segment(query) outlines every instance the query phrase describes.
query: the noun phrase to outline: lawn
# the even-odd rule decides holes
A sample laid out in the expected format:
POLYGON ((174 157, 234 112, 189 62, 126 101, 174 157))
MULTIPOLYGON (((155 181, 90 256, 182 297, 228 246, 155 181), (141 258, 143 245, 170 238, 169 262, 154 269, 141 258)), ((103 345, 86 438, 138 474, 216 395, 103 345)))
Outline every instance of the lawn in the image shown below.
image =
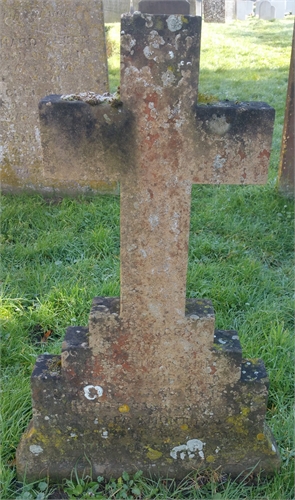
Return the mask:
MULTIPOLYGON (((218 329, 238 329, 245 357, 263 358, 270 378, 270 390, 267 415, 267 421, 275 436, 281 453, 282 465, 280 472, 268 480, 245 481, 240 484, 222 476, 217 471, 202 473, 197 471, 181 485, 165 478, 154 481, 139 474, 134 478, 127 476, 106 483, 100 478, 66 481, 62 486, 70 498, 156 498, 267 499, 290 500, 294 498, 293 387, 293 325, 294 309, 293 280, 293 201, 281 196, 277 189, 277 177, 289 66, 293 19, 289 17, 282 21, 267 22, 254 19, 222 25, 203 24, 199 93, 203 103, 213 98, 247 101, 255 100, 266 101, 277 110, 268 184, 264 186, 197 186, 193 187, 187 290, 188 297, 210 297, 215 308, 218 329)), ((46 352, 59 354, 66 327, 70 325, 86 325, 92 299, 95 295, 116 296, 120 294, 119 273, 119 200, 115 197, 104 196, 56 199, 44 199, 39 196, 2 196, 1 320, 2 420, 2 498, 6 500, 15 498, 43 500, 60 496, 55 486, 47 484, 47 478, 34 485, 21 485, 15 482, 14 458, 17 444, 31 417, 30 378, 37 355, 46 352)), ((109 65, 111 91, 119 84, 118 25, 111 25, 108 36, 111 41, 109 65)))

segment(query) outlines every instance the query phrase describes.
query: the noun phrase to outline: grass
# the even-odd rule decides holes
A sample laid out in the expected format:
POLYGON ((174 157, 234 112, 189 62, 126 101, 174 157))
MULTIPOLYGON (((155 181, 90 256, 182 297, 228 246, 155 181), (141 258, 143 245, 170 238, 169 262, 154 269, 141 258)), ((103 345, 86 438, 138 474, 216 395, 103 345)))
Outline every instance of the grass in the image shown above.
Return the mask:
MULTIPOLYGON (((224 25, 203 24, 200 84, 201 95, 238 100, 264 100, 276 108, 276 118, 269 181, 264 187, 198 186, 193 187, 187 296, 210 297, 216 310, 217 328, 238 329, 245 357, 263 357, 270 377, 270 389, 267 420, 275 435, 282 456, 282 469, 272 479, 251 481, 252 477, 240 483, 221 476, 216 472, 196 472, 180 484, 166 478, 156 481, 149 478, 125 476, 107 483, 101 478, 73 478, 59 487, 47 485, 47 480, 23 486, 15 482, 14 457, 17 444, 31 416, 30 377, 37 356, 44 352, 59 353, 66 326, 86 325, 92 299, 94 295, 119 296, 119 199, 112 197, 46 200, 38 196, 2 196, 2 301, 1 305, 2 339, 2 452, 1 499, 15 498, 30 499, 61 498, 66 490, 70 498, 136 498, 281 499, 290 500, 294 498, 293 479, 294 446, 293 441, 293 298, 293 203, 278 193, 276 184, 287 83, 293 22, 292 18, 281 21, 266 22, 253 19, 224 25)), ((108 33, 113 41, 113 53, 109 59, 110 79, 113 91, 119 82, 117 37, 118 25, 112 25, 108 33)))

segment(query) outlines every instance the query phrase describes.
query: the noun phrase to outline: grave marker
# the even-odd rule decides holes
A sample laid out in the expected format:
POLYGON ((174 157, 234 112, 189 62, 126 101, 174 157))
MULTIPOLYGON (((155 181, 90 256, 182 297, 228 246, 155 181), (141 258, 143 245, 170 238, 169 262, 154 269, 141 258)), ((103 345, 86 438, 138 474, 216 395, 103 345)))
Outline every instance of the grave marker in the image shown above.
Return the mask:
MULTIPOLYGON (((42 192, 58 190, 79 190, 78 186, 71 183, 70 175, 60 183, 56 182, 49 183, 43 176, 42 154, 38 115, 38 103, 43 96, 55 92, 68 93, 84 89, 102 93, 108 90, 108 80, 102 2, 93 0, 5 0, 0 0, 1 62, 1 74, 0 91, 2 104, 1 111, 1 152, 0 159, 1 165, 2 189, 6 191, 20 191, 24 189, 42 192)), ((114 191, 115 185, 109 186, 97 183, 94 187, 114 191)), ((83 183, 80 187, 83 191, 83 183)))
MULTIPOLYGON (((103 4, 104 6, 104 17, 106 23, 120 22, 121 14, 129 12, 139 11, 139 0, 132 0, 134 1, 126 0, 104 0, 103 4)), ((189 15, 201 15, 201 0, 189 0, 190 8, 189 15)), ((180 1, 178 0, 169 0, 168 3, 175 1, 180 1)), ((157 0, 160 2, 162 0, 157 0)))
POLYGON ((253 15, 253 4, 254 4, 253 0, 237 0, 236 5, 236 18, 240 20, 245 20, 248 16, 253 15))
POLYGON ((266 20, 279 19, 283 19, 286 13, 290 12, 294 12, 295 2, 294 0, 288 0, 290 1, 282 0, 258 0, 256 3, 256 15, 260 18, 266 20))
POLYGON ((203 0, 203 4, 204 20, 206 22, 219 23, 223 23, 232 20, 236 18, 236 4, 235 0, 203 0))
MULTIPOLYGON (((266 181, 274 115, 274 110, 264 103, 220 103, 210 106, 196 105, 200 47, 201 17, 138 14, 123 16, 121 24, 121 94, 94 106, 70 97, 50 96, 40 102, 41 133, 48 172, 55 173, 56 164, 52 159, 53 150, 68 157, 78 179, 92 156, 91 172, 101 178, 121 180, 121 298, 95 297, 90 314, 88 328, 72 327, 67 330, 61 356, 42 355, 38 359, 32 377, 32 391, 34 416, 17 450, 17 474, 31 480, 48 473, 53 480, 69 476, 74 466, 80 474, 91 464, 93 475, 120 476, 125 469, 131 473, 137 470, 178 478, 199 467, 210 466, 236 475, 248 468, 270 472, 279 466, 277 449, 270 431, 265 424, 268 380, 262 360, 243 360, 237 332, 214 330, 214 310, 209 300, 186 299, 186 289, 191 187, 193 183, 262 183, 266 181)), ((76 97, 93 100, 93 96, 76 97)))
POLYGON ((292 46, 290 65, 288 85, 286 101, 285 115, 282 140, 280 164, 279 169, 279 188, 281 192, 287 196, 294 196, 294 169, 295 147, 295 136, 294 132, 295 114, 294 110, 295 106, 294 98, 295 90, 294 86, 295 70, 294 66, 295 50, 295 24, 294 22, 292 46))
POLYGON ((266 20, 270 20, 275 19, 275 8, 271 3, 271 2, 267 0, 262 0, 264 1, 257 2, 256 5, 256 13, 260 19, 266 20))

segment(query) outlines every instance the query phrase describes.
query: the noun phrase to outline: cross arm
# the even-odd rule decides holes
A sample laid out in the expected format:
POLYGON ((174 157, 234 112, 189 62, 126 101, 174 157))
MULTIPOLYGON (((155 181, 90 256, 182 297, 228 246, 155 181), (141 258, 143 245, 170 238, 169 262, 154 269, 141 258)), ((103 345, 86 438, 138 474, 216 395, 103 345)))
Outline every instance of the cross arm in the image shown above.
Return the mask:
MULTIPOLYGON (((132 143, 134 123, 133 114, 126 107, 109 102, 94 105, 78 100, 64 100, 58 95, 51 95, 42 99, 39 104, 39 113, 45 177, 63 180, 70 178, 77 181, 90 180, 117 181, 126 169, 132 169, 133 149, 132 143)), ((193 161, 190 162, 191 178, 193 183, 212 184, 264 184, 267 180, 267 175, 275 113, 274 109, 265 103, 253 102, 235 104, 230 102, 220 102, 213 105, 194 105, 193 110, 193 122, 191 122, 194 147, 193 161)))
POLYGON ((265 103, 261 102, 250 102, 234 103, 225 101, 210 105, 196 105, 193 110, 195 118, 195 143, 194 150, 196 161, 191 172, 193 183, 212 184, 264 184, 267 180, 267 176, 275 113, 274 109, 265 103))
POLYGON ((84 101, 72 98, 64 99, 59 95, 51 95, 42 99, 39 104, 39 112, 41 139, 43 152, 44 172, 45 177, 61 180, 70 179, 76 181, 88 180, 110 182, 119 180, 120 173, 132 167, 132 133, 133 123, 132 114, 123 107, 119 99, 110 97, 101 102, 92 104, 84 101))

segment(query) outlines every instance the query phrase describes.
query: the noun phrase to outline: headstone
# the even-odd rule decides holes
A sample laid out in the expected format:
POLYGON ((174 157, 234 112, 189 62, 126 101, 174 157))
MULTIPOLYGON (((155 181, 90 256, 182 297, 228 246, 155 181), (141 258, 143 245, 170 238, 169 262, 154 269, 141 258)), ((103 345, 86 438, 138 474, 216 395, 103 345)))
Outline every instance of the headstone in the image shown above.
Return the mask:
POLYGON ((295 70, 294 66, 295 50, 295 24, 294 22, 292 47, 288 85, 286 103, 285 115, 283 132, 279 173, 279 190, 287 196, 294 196, 294 180, 295 174, 294 169, 295 147, 295 137, 294 133, 295 113, 294 111, 295 105, 294 93, 295 95, 294 80, 295 70))
POLYGON ((285 13, 288 14, 295 14, 295 0, 286 0, 286 6, 285 13))
MULTIPOLYGON (((71 182, 70 171, 66 180, 59 184, 54 182, 50 183, 43 178, 43 171, 38 114, 38 103, 41 97, 51 92, 69 93, 75 91, 91 90, 101 94, 108 90, 108 79, 102 4, 100 0, 18 0, 0 0, 1 46, 1 79, 0 86, 2 107, 1 118, 1 151, 2 189, 8 191, 27 189, 45 192, 49 190, 78 189, 71 182)), ((101 186, 114 191, 115 185, 108 186, 101 182, 101 186)), ((87 186, 87 179, 79 187, 87 186)))
POLYGON ((258 0, 256 3, 256 15, 263 19, 267 20, 278 19, 283 19, 287 13, 295 13, 295 0, 271 0, 267 1, 263 0, 258 0))
POLYGON ((236 9, 235 0, 203 0, 203 4, 204 20, 206 22, 218 23, 222 23, 230 21, 236 18, 236 9))
POLYGON ((95 173, 102 178, 120 180, 121 190, 121 287, 120 298, 96 297, 93 302, 88 328, 72 327, 67 330, 61 356, 44 354, 38 358, 32 377, 33 418, 18 447, 17 456, 18 476, 31 480, 46 475, 59 480, 70 475, 73 467, 79 475, 91 468, 94 476, 117 477, 126 471, 180 478, 201 466, 210 467, 237 475, 246 469, 270 473, 279 466, 276 444, 265 422, 268 387, 267 375, 262 360, 243 360, 237 331, 214 330, 215 317, 211 301, 203 299, 186 299, 186 274, 187 270, 191 188, 193 183, 257 184, 266 181, 274 117, 274 110, 264 103, 220 103, 208 106, 196 106, 200 48, 201 18, 181 15, 155 15, 136 13, 123 16, 121 23, 121 95, 102 102, 92 96, 48 96, 40 102, 41 136, 48 171, 54 170, 53 151, 67 155, 72 151, 69 161, 78 177, 91 156, 95 159, 95 173))
POLYGON ((239 20, 244 20, 249 16, 253 14, 253 7, 254 3, 253 0, 237 0, 236 7, 236 18, 239 20))
MULTIPOLYGON (((133 11, 137 11, 140 10, 139 5, 139 0, 104 0, 104 17, 106 23, 110 23, 119 22, 122 14, 133 11)), ((201 0, 184 0, 188 2, 190 6, 189 14, 194 16, 195 15, 201 15, 201 11, 200 8, 201 4, 201 0), (197 9, 196 3, 199 4, 199 9, 197 12, 196 7, 197 9)), ((168 4, 175 2, 175 0, 170 0, 168 4)), ((162 0, 159 0, 159 4, 162 0)), ((180 0, 176 0, 177 2, 180 0)), ((181 0, 181 4, 183 0, 181 0)))
MULTIPOLYGON (((124 13, 130 12, 130 8, 131 4, 130 0, 103 0, 104 15, 104 19, 106 23, 111 23, 120 22, 121 15, 124 13)), ((138 0, 133 0, 133 7, 136 11, 138 7, 138 0)))
POLYGON ((261 19, 268 20, 279 19, 283 19, 285 15, 286 9, 286 0, 273 0, 267 1, 265 0, 261 1, 261 0, 256 2, 256 15, 261 19))
POLYGON ((140 0, 138 4, 138 10, 142 12, 153 14, 181 14, 190 15, 190 3, 186 0, 159 0, 156 2, 153 0, 140 0))
POLYGON ((196 0, 196 2, 193 2, 195 6, 195 15, 192 11, 192 4, 191 7, 191 15, 202 16, 202 0, 196 0))

